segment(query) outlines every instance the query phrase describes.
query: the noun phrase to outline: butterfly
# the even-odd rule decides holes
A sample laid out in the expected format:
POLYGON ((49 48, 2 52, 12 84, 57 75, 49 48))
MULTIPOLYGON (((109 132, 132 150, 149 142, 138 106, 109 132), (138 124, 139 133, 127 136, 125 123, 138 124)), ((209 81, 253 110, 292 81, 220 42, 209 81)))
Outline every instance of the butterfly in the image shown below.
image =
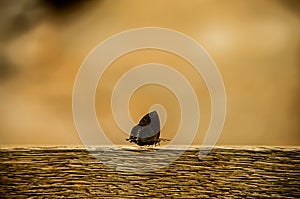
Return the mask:
POLYGON ((131 133, 129 139, 126 139, 127 141, 132 142, 140 146, 145 146, 155 145, 160 143, 160 141, 168 141, 170 140, 160 138, 160 122, 158 114, 155 110, 145 115, 139 122, 139 123, 132 128, 131 133))

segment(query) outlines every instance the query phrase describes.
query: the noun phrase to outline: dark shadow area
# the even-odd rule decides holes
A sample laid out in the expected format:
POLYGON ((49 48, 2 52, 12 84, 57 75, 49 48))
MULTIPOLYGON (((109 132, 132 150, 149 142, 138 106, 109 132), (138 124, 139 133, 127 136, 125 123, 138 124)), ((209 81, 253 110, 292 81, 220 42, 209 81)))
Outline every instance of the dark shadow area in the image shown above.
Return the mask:
POLYGON ((300 4, 299 0, 278 0, 281 4, 289 10, 293 12, 298 15, 300 15, 300 4))
POLYGON ((69 17, 70 15, 79 12, 86 5, 93 2, 92 1, 76 0, 45 0, 19 1, 14 0, 10 1, 0 1, 0 41, 6 42, 30 30, 40 22, 50 16, 57 20, 64 20, 66 19, 75 21, 76 17, 69 17))

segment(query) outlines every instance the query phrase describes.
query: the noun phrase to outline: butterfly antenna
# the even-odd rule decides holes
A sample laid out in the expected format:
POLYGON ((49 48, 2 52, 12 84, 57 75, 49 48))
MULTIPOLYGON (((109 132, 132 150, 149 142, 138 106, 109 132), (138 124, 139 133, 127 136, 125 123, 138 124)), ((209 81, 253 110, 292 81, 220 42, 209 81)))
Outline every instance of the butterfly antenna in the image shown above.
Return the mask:
POLYGON ((160 138, 160 141, 172 141, 170 139, 160 138))

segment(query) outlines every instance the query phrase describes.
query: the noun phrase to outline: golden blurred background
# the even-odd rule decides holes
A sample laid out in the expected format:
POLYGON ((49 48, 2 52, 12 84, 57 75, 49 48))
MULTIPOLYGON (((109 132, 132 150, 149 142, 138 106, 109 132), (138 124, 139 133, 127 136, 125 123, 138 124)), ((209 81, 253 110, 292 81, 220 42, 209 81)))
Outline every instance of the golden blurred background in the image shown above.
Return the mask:
MULTIPOLYGON (((206 49, 218 67, 223 78, 227 95, 227 116, 224 128, 217 145, 300 145, 300 15, 299 2, 295 0, 231 0, 227 1, 207 0, 121 0, 115 1, 103 0, 95 1, 47 0, 9 0, 0 2, 0 145, 81 145, 72 117, 72 91, 77 71, 87 55, 98 44, 113 35, 129 29, 152 26, 172 29, 183 33, 193 38, 206 49)), ((96 108, 98 119, 110 139, 116 144, 126 144, 127 135, 118 129, 112 117, 110 106, 110 99, 113 86, 122 74, 136 65, 151 62, 163 63, 172 67, 184 74, 198 91, 197 96, 200 102, 201 114, 200 126, 194 144, 201 144, 210 120, 210 98, 204 82, 186 61, 170 53, 157 50, 142 50, 127 54, 112 63, 99 83, 96 95, 96 108)), ((145 114, 153 103, 163 103, 168 113, 168 118, 160 136, 166 138, 174 137, 180 121, 180 108, 174 95, 168 90, 162 87, 151 85, 140 88, 132 97, 129 108, 135 123, 145 114)))

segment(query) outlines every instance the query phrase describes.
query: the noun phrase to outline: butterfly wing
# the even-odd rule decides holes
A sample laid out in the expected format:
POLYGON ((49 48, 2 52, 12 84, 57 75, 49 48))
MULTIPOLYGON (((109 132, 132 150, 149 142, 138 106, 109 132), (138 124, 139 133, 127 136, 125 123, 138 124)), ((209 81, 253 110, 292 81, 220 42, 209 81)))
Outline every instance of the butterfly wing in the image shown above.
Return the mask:
POLYGON ((141 146, 146 145, 151 145, 155 144, 159 142, 160 130, 160 123, 158 115, 156 111, 152 112, 151 112, 146 115, 140 120, 138 125, 134 126, 132 130, 131 131, 130 138, 126 140, 133 142, 141 146))

